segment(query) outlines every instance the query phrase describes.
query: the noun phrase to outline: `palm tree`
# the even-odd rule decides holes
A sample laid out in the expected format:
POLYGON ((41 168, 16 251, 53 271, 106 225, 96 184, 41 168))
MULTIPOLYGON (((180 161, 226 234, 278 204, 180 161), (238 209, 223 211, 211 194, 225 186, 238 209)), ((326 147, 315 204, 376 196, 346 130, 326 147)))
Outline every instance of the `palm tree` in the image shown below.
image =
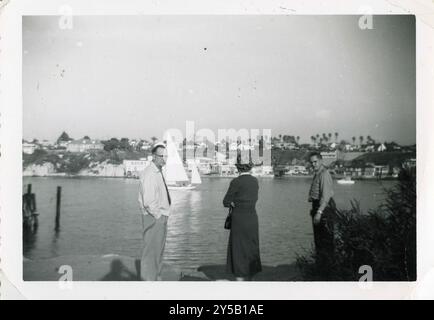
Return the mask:
POLYGON ((332 135, 332 133, 328 133, 328 141, 331 141, 332 135))
POLYGON ((364 136, 360 135, 362 136, 359 137, 360 145, 362 145, 364 140, 364 136))
POLYGON ((154 145, 155 143, 155 142, 159 139, 154 136, 152 137, 151 138, 151 139, 153 143, 154 145))
POLYGON ((335 140, 337 144, 338 141, 338 136, 339 136, 338 132, 335 132, 334 134, 335 136, 335 140))
POLYGON ((353 144, 354 146, 356 139, 356 137, 354 136, 352 138, 353 144))
POLYGON ((296 138, 297 142, 297 146, 299 144, 300 136, 298 136, 296 138))
POLYGON ((327 142, 327 136, 324 132, 322 135, 322 140, 325 142, 327 142))
POLYGON ((311 138, 313 142, 314 146, 315 145, 317 140, 316 136, 311 136, 311 138))

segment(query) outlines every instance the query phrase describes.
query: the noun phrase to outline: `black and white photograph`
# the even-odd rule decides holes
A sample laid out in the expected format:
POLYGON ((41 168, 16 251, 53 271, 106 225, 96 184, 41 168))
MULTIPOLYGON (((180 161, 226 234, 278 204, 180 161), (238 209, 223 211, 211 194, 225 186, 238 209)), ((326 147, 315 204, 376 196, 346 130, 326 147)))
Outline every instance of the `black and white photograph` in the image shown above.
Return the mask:
POLYGON ((247 15, 72 16, 66 5, 61 16, 22 16, 22 199, 23 281, 58 281, 60 277, 73 281, 416 281, 416 21, 414 15, 247 15))
MULTIPOLYGON (((273 1, 247 0, 130 1, 53 1, 38 3, 27 0, 0 1, 0 300, 140 300, 164 318, 263 317, 284 313, 303 300, 422 300, 434 298, 433 212, 434 172, 433 124, 434 114, 434 5, 431 0, 327 1, 273 1)), ((322 312, 322 307, 308 310, 322 312)))

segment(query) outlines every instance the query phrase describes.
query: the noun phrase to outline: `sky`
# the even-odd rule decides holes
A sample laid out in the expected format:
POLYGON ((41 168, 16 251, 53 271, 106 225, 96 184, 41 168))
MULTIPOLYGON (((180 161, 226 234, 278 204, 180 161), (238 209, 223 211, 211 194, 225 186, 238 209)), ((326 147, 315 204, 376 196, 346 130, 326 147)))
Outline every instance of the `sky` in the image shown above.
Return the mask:
POLYGON ((212 16, 81 16, 73 17, 71 29, 62 29, 56 16, 23 16, 23 139, 56 140, 63 131, 77 139, 87 135, 94 139, 162 137, 165 130, 175 128, 185 131, 186 121, 194 121, 196 130, 207 128, 217 133, 217 129, 271 129, 273 135, 284 134, 300 136, 300 142, 310 142, 311 135, 339 132, 339 140, 369 135, 378 141, 395 141, 401 144, 416 143, 415 24, 412 16, 373 16, 373 29, 362 30, 359 26, 359 16, 269 16, 265 15, 237 16, 216 15, 212 16))

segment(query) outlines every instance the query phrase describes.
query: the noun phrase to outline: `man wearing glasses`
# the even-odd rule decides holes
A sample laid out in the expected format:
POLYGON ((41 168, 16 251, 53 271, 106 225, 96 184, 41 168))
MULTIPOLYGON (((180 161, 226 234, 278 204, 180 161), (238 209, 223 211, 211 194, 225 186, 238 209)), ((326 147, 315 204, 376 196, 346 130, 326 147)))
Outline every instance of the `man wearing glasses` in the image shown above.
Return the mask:
POLYGON ((142 219, 144 246, 141 259, 141 278, 146 281, 153 281, 160 280, 159 277, 162 267, 162 261, 167 231, 167 222, 170 211, 171 199, 164 177, 162 173, 162 169, 166 162, 167 156, 165 145, 161 144, 156 144, 152 149, 152 154, 153 160, 145 169, 140 176, 139 191, 139 203, 142 214, 142 219))
POLYGON ((317 262, 319 266, 324 267, 330 266, 331 259, 333 258, 334 248, 333 217, 336 206, 333 197, 333 181, 330 174, 322 162, 322 157, 320 153, 315 152, 310 154, 310 163, 312 166, 314 171, 314 175, 310 189, 308 201, 312 203, 311 215, 313 221, 314 241, 315 245, 317 262))

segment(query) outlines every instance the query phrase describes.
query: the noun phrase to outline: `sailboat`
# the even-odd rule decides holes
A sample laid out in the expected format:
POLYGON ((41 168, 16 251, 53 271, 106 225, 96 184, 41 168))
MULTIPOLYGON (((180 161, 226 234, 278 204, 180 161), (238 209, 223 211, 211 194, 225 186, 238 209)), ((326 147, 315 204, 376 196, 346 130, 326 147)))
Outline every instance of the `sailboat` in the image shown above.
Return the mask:
POLYGON ((176 147, 171 137, 167 134, 167 154, 168 158, 164 169, 165 177, 167 185, 169 190, 191 190, 196 188, 195 184, 201 184, 201 179, 194 160, 191 167, 192 171, 191 180, 189 178, 179 155, 176 147))
POLYGON ((197 166, 195 161, 194 160, 187 163, 189 164, 189 168, 191 171, 191 184, 201 184, 202 182, 199 171, 198 170, 197 166))

